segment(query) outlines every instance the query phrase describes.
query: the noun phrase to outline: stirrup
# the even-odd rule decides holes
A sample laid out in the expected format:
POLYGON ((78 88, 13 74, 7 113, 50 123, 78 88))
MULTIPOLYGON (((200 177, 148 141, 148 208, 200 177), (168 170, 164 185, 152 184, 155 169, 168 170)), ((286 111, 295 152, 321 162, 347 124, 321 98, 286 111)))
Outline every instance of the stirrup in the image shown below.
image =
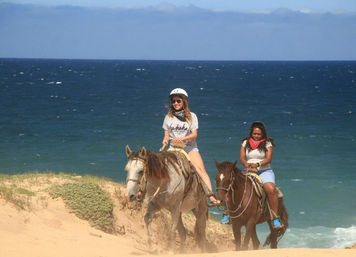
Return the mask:
POLYGON ((222 223, 220 224, 230 224, 230 220, 229 216, 228 216, 225 214, 223 214, 223 216, 220 222, 222 223))
POLYGON ((273 229, 275 230, 279 230, 283 228, 285 226, 280 222, 279 218, 277 218, 272 221, 273 229))

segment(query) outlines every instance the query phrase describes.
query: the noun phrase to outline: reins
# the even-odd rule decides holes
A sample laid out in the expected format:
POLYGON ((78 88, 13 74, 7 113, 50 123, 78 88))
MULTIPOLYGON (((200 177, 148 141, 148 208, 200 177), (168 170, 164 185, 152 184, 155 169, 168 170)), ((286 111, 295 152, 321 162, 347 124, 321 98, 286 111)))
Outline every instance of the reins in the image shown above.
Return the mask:
MULTIPOLYGON (((253 193, 253 182, 250 178, 251 182, 251 191, 250 196, 248 202, 245 206, 245 207, 239 214, 235 216, 231 216, 231 213, 235 213, 236 212, 241 208, 244 198, 245 192, 246 194, 247 182, 248 179, 247 175, 243 175, 246 176, 244 190, 242 195, 241 200, 239 204, 235 210, 232 210, 227 207, 229 206, 226 206, 227 210, 229 213, 229 217, 233 219, 236 218, 240 217, 247 209, 251 201, 253 193)), ((235 197, 233 184, 235 180, 235 177, 233 171, 232 174, 229 186, 227 188, 219 187, 215 189, 217 190, 221 190, 226 191, 226 193, 232 192, 232 202, 235 203, 235 197)))

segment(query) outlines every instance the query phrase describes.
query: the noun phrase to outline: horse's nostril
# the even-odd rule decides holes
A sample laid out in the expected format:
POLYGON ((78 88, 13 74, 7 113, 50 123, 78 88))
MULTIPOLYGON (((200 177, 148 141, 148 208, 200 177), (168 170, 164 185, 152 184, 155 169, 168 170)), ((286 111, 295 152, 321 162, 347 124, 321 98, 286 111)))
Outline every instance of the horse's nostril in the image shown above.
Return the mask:
POLYGON ((135 199, 135 195, 131 194, 133 195, 130 195, 129 197, 131 201, 135 199))

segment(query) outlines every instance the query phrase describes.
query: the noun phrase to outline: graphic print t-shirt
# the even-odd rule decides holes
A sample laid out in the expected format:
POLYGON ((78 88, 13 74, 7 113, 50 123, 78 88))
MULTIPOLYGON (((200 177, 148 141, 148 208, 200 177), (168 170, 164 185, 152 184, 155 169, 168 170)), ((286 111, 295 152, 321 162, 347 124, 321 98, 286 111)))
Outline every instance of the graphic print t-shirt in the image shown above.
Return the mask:
MULTIPOLYGON (((166 115, 162 126, 164 130, 168 130, 169 131, 169 135, 171 140, 178 137, 184 137, 191 134, 193 130, 199 129, 198 128, 198 121, 197 116, 193 113, 191 112, 192 119, 190 123, 186 122, 187 121, 184 122, 180 120, 174 116, 172 117, 168 117, 170 116, 166 115)), ((190 141, 185 141, 186 145, 192 147, 197 147, 197 145, 196 140, 192 140, 190 141)))

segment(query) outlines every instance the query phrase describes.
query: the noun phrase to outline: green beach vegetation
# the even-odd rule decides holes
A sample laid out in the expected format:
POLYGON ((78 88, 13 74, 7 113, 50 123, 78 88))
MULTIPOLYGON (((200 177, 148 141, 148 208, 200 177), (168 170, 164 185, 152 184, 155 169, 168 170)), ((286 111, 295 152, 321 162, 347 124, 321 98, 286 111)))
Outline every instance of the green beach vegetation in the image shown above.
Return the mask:
POLYGON ((83 219, 88 220, 93 227, 97 228, 106 232, 113 232, 113 202, 107 193, 97 184, 91 182, 89 183, 66 183, 62 185, 54 186, 49 189, 49 194, 54 198, 62 197, 65 202, 66 206, 68 206, 79 218, 83 219))
POLYGON ((0 174, 0 197, 20 210, 31 210, 33 198, 37 196, 44 202, 46 198, 45 193, 49 193, 52 198, 62 198, 68 208, 80 218, 88 221, 94 227, 103 231, 112 233, 114 224, 113 209, 114 205, 109 193, 102 188, 111 180, 107 178, 96 177, 89 175, 81 176, 62 173, 56 174, 52 172, 40 173, 42 172, 32 172, 28 173, 11 175, 0 174))

